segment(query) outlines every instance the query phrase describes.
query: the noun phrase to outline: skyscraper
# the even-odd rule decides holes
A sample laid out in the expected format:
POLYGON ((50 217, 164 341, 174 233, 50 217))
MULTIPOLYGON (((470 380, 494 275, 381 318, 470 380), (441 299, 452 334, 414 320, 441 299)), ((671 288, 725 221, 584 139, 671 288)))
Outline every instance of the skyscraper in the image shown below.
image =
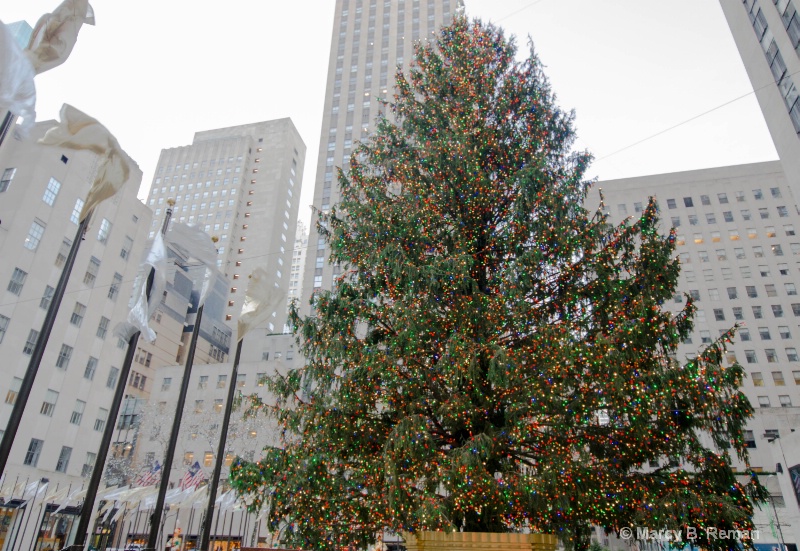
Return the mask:
POLYGON ((754 90, 794 197, 800 199, 800 91, 800 12, 800 0, 719 0, 754 90))
MULTIPOLYGON (((244 299, 248 275, 257 267, 264 267, 273 276, 275 286, 288 293, 290 275, 305 152, 305 146, 291 120, 287 118, 195 133, 192 145, 162 150, 147 201, 156 214, 150 234, 154 235, 169 198, 175 201, 173 221, 199 225, 210 235, 218 237, 219 269, 232 282, 227 296, 225 319, 234 327, 244 299)), ((285 313, 281 310, 267 325, 266 332, 281 332, 285 321, 285 313)))
MULTIPOLYGON (((394 88, 395 72, 398 66, 407 66, 413 58, 413 44, 417 41, 430 39, 440 27, 451 22, 456 10, 464 5, 462 0, 336 0, 333 28, 313 204, 318 211, 327 212, 338 200, 337 167, 347 167, 355 144, 373 131, 376 118, 382 107, 378 99, 390 99, 394 88)), ((309 235, 303 286, 302 312, 307 313, 309 296, 315 291, 331 288, 333 279, 339 272, 339 267, 328 265, 325 247, 313 220, 309 235)))

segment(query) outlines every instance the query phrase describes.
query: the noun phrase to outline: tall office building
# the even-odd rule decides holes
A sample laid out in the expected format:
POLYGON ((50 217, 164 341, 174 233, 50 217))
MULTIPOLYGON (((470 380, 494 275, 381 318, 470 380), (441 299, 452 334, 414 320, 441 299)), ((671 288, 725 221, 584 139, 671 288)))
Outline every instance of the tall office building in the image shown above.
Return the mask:
POLYGON ((796 200, 800 197, 800 15, 800 0, 719 0, 754 90, 782 165, 789 185, 796 200))
MULTIPOLYGON (((158 230, 159 219, 169 199, 175 200, 173 221, 199 225, 210 235, 218 237, 219 269, 232 283, 227 293, 225 318, 233 329, 244 300, 248 276, 256 267, 266 268, 275 286, 288 295, 290 274, 305 153, 305 146, 290 118, 275 120, 195 133, 192 145, 162 150, 147 201, 156 214, 150 234, 158 230)), ((286 318, 283 309, 262 329, 264 334, 282 332, 286 318)), ((259 339, 247 339, 242 358, 261 356, 259 339)))
MULTIPOLYGON (((61 548, 77 516, 75 507, 56 512, 54 507, 43 508, 45 497, 54 503, 63 498, 67 489, 79 490, 91 474, 109 416, 109 411, 128 344, 114 335, 114 327, 128 315, 128 299, 146 243, 152 214, 136 197, 142 173, 131 160, 131 177, 119 194, 99 205, 85 234, 12 449, 0 490, 0 545, 10 549, 7 535, 22 549, 61 548), (23 498, 34 501, 21 508, 23 498)), ((0 427, 6 427, 37 338, 78 227, 78 216, 99 164, 96 154, 39 145, 35 142, 56 122, 49 121, 36 124, 29 139, 20 141, 7 138, 0 150, 0 292, 0 398, 0 427)))
MULTIPOLYGON (((790 469, 800 463, 800 432, 794 432, 800 425, 800 270, 800 217, 796 209, 780 162, 769 162, 607 181, 598 184, 585 205, 594 210, 599 203, 598 188, 602 188, 609 215, 615 224, 630 216, 639 216, 651 195, 658 199, 662 217, 661 231, 677 230, 676 251, 681 263, 681 275, 672 306, 675 312, 683 307, 688 293, 697 307, 693 334, 679 347, 679 360, 691 358, 735 324, 741 325, 724 361, 741 363, 747 373, 742 388, 755 409, 755 417, 748 423, 745 438, 754 470, 763 472, 760 478, 770 492, 773 501, 756 510, 755 521, 761 536, 752 543, 774 550, 776 543, 797 544, 800 540, 800 489, 795 489, 790 469)), ((735 465, 742 471, 746 466, 735 460, 735 465)))
POLYGON ((301 299, 303 276, 303 272, 305 265, 306 254, 308 245, 308 231, 302 222, 298 222, 293 253, 290 276, 289 291, 287 299, 287 310, 291 301, 298 301, 301 299))
MULTIPOLYGON (((337 167, 347 167, 355 144, 371 132, 381 107, 379 99, 390 99, 393 92, 396 68, 412 62, 414 42, 431 38, 438 29, 452 21, 455 10, 463 6, 463 0, 336 0, 333 28, 313 204, 318 211, 327 212, 338 200, 337 167)), ((333 279, 339 272, 339 268, 328 264, 324 241, 320 238, 312 219, 304 274, 302 311, 308 314, 308 299, 314 291, 331 288, 333 279)))

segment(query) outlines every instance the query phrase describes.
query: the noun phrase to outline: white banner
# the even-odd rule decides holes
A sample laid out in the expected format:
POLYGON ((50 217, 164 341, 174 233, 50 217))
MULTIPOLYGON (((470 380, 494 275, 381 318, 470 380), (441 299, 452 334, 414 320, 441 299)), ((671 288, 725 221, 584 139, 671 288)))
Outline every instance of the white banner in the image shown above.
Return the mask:
POLYGON ((34 28, 26 53, 37 74, 51 69, 65 62, 74 48, 78 34, 83 24, 95 25, 94 13, 87 0, 64 0, 52 13, 46 14, 41 17, 34 28))
POLYGON ((265 269, 259 267, 254 270, 249 277, 249 281, 244 302, 238 322, 238 341, 242 340, 247 332, 264 322, 284 306, 286 298, 285 292, 274 284, 269 282, 269 277, 265 269))
POLYGON ((48 130, 39 143, 69 149, 91 151, 100 157, 95 179, 86 199, 83 209, 80 214, 80 221, 84 220, 95 207, 118 192, 130 177, 130 167, 128 158, 113 135, 98 121, 68 104, 64 104, 60 112, 61 120, 58 125, 48 130))

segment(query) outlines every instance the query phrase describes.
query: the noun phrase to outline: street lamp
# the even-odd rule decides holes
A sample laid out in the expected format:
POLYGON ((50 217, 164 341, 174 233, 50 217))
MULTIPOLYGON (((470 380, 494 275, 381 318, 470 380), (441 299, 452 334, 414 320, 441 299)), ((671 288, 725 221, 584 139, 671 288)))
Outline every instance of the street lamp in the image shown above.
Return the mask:
MULTIPOLYGON (((786 460, 780 440, 780 436, 778 430, 767 430, 763 436, 770 444, 777 440, 781 451, 781 457, 783 458, 783 462, 786 463, 786 460)), ((781 526, 780 521, 774 502, 774 500, 770 492, 770 501, 776 521, 776 526, 779 534, 782 547, 782 551, 786 551, 787 549, 781 526)), ((776 473, 783 473, 783 469, 780 462, 776 464, 776 473)), ((777 478, 779 486, 780 490, 780 479, 777 478)))

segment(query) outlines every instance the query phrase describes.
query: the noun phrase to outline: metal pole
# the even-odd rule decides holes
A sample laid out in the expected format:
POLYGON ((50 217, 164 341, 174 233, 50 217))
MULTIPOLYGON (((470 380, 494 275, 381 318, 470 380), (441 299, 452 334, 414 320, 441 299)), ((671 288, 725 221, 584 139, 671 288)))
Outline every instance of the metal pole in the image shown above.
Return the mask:
POLYGON ((238 372, 238 368, 242 347, 243 339, 238 341, 227 395, 227 399, 214 469, 209 490, 209 495, 207 509, 201 532, 201 537, 198 547, 201 551, 206 551, 210 549, 208 546, 209 542, 211 524, 222 465, 225 458, 225 447, 237 382, 238 372))
POLYGON ((23 416, 44 352, 55 322, 77 254, 83 235, 86 231, 91 213, 80 223, 66 260, 65 264, 52 298, 35 345, 4 433, 0 442, 0 473, 5 473, 7 462, 23 416))
POLYGON ((169 475, 171 470, 186 398, 190 379, 203 310, 203 306, 200 306, 197 312, 190 347, 188 352, 181 385, 166 456, 162 468, 162 474, 158 496, 151 522, 147 548, 155 551, 158 537, 158 521, 163 512, 164 501, 169 481, 169 475))
POLYGON ((16 117, 9 111, 8 111, 0 124, 0 147, 13 124, 16 117))
MULTIPOLYGON (((77 551, 83 548, 85 544, 97 494, 104 472, 105 464, 115 428, 117 417, 124 394, 140 333, 138 330, 129 339, 125 358, 120 372, 101 441, 85 498, 83 503, 75 540, 71 547, 73 551, 77 551)), ((154 269, 149 272, 146 287, 146 296, 149 300, 154 278, 154 269)), ((166 212, 161 232, 165 233, 171 217, 172 211, 169 207, 166 212)))

